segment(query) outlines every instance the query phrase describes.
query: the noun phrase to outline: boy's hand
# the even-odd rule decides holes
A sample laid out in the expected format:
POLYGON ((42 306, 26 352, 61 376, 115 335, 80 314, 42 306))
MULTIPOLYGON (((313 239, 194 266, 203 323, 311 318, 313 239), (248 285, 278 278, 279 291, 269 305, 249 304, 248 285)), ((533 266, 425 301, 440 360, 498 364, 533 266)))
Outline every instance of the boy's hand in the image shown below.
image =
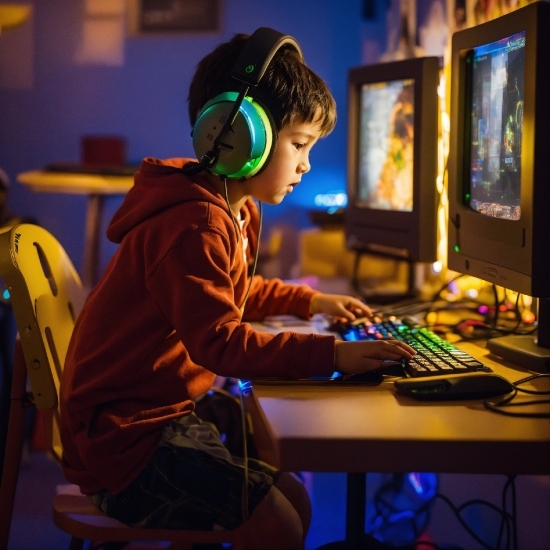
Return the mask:
POLYGON ((348 342, 337 341, 335 354, 336 370, 344 374, 357 374, 378 369, 384 366, 384 360, 390 360, 399 361, 403 359, 410 360, 416 352, 413 348, 403 342, 395 340, 377 340, 373 341, 348 342))
POLYGON ((329 294, 320 293, 313 296, 310 305, 310 314, 324 313, 337 317, 344 318, 349 321, 353 321, 358 317, 364 317, 362 316, 372 317, 373 312, 367 305, 357 298, 345 295, 329 294))

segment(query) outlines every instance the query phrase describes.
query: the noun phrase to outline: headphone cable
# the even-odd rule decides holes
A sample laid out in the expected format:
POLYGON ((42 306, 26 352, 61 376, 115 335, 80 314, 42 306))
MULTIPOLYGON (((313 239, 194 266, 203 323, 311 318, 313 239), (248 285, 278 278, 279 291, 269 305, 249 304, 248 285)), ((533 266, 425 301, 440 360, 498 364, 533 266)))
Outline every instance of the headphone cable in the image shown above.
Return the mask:
MULTIPOLYGON (((249 476, 247 434, 247 417, 243 394, 239 391, 241 414, 241 428, 243 440, 243 463, 244 471, 242 493, 241 501, 243 522, 248 519, 248 482, 249 476)), ((259 256, 260 242, 262 229, 263 211, 263 205, 261 201, 258 201, 259 207, 259 219, 258 236, 252 271, 245 296, 242 303, 239 308, 241 312, 241 319, 244 312, 244 308, 250 292, 253 279, 255 275, 259 256)), ((228 212, 232 220, 237 240, 241 240, 239 236, 240 232, 237 228, 235 217, 230 205, 227 186, 227 176, 220 176, 224 184, 224 191, 228 212)))
POLYGON ((238 243, 240 239, 240 232, 237 228, 237 225, 235 219, 235 215, 233 212, 229 201, 227 185, 227 176, 224 175, 219 177, 223 180, 224 187, 224 191, 226 203, 228 209, 228 213, 230 216, 233 224, 236 237, 238 243))
MULTIPOLYGON (((256 272, 258 262, 263 220, 263 205, 261 201, 258 201, 259 209, 259 221, 257 245, 256 247, 251 275, 246 294, 239 308, 241 311, 241 316, 250 292, 253 278, 256 272)), ((237 227, 235 216, 231 208, 228 195, 227 182, 227 176, 220 176, 224 184, 224 193, 229 215, 230 215, 234 228, 237 240, 238 242, 240 239, 240 232, 237 227)))
POLYGON ((248 298, 251 288, 252 282, 256 272, 258 261, 260 245, 260 241, 262 229, 263 207, 261 201, 258 201, 259 207, 259 223, 257 244, 255 252, 254 260, 247 291, 243 301, 240 307, 241 313, 244 312, 244 307, 248 298))

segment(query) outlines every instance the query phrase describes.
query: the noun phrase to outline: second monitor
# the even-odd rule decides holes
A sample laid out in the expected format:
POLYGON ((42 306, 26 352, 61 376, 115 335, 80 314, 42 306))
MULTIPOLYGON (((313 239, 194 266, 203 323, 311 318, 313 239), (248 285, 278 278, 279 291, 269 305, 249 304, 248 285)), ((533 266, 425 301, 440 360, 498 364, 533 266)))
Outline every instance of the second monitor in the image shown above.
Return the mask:
POLYGON ((346 245, 353 250, 397 258, 410 262, 433 262, 437 260, 437 217, 438 195, 436 186, 438 150, 438 99, 437 90, 439 83, 440 59, 436 57, 424 57, 355 68, 348 73, 348 206, 345 213, 346 245))

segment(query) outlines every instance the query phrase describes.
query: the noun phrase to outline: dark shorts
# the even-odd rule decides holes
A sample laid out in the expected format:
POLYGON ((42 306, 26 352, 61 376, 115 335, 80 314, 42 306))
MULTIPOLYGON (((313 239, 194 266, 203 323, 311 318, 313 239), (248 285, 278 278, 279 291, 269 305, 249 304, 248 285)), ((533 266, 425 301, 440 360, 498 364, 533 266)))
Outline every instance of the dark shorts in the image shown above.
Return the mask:
MULTIPOLYGON (((219 438, 216 428, 192 414, 174 421, 164 431, 160 446, 139 476, 119 494, 113 495, 106 490, 90 495, 92 500, 105 514, 133 527, 204 530, 231 529, 237 528, 243 521, 242 499, 245 470, 242 459, 231 456, 219 438)), ((277 473, 274 468, 258 460, 248 459, 248 516, 266 495, 272 486, 277 473)))

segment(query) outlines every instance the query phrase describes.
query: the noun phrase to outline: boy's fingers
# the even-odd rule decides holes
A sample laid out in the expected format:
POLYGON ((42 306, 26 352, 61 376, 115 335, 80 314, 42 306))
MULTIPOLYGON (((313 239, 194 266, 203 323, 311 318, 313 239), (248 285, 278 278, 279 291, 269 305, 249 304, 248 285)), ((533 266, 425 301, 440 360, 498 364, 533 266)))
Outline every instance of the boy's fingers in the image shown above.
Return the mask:
POLYGON ((384 353, 399 357, 410 358, 417 353, 413 348, 403 342, 396 340, 391 341, 382 341, 381 344, 382 344, 381 351, 384 355, 384 353))
POLYGON ((362 313, 368 315, 372 315, 372 311, 370 307, 366 304, 359 301, 353 306, 354 311, 362 313))

